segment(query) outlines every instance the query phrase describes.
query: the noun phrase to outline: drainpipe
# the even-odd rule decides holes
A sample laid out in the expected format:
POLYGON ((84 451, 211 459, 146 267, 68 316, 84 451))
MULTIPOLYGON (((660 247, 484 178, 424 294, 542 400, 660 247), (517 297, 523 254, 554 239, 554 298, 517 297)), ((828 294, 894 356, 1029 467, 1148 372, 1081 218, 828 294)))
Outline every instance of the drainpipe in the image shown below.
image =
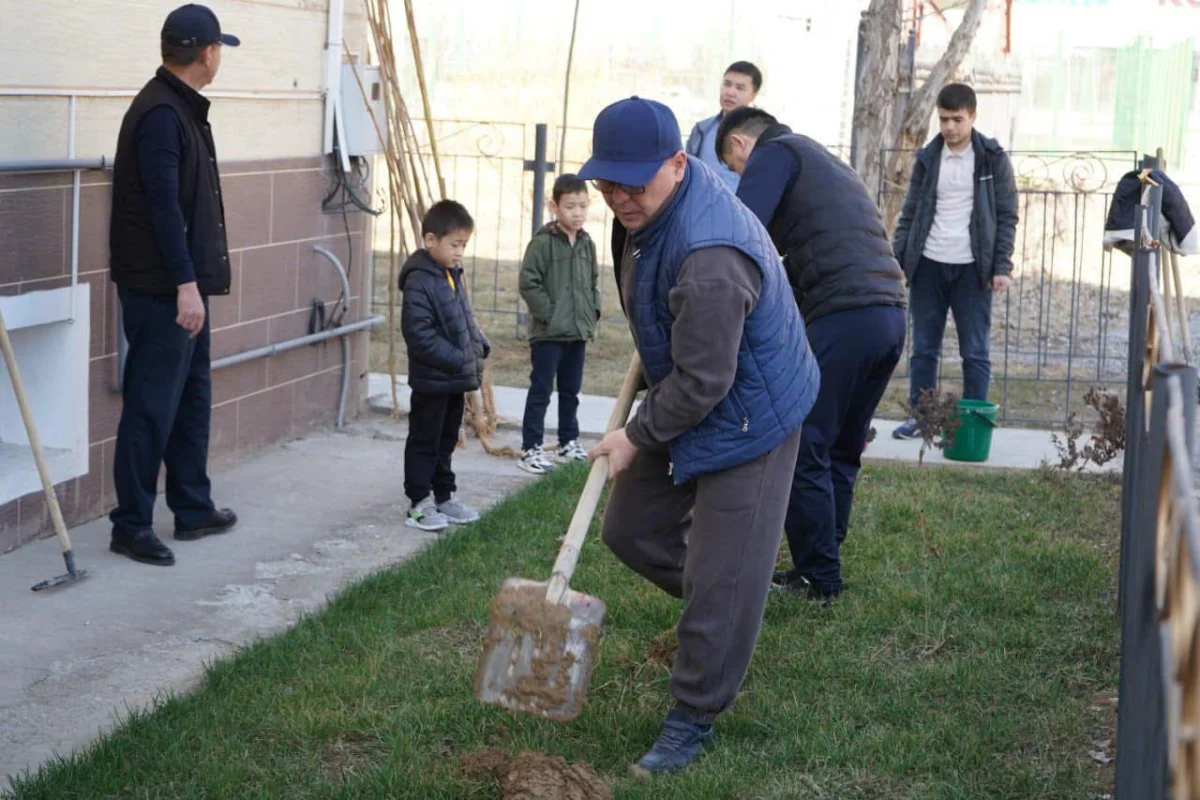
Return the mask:
MULTIPOLYGON (((73 172, 72 205, 71 258, 71 271, 70 296, 71 300, 70 319, 73 324, 77 318, 77 291, 79 272, 80 199, 81 195, 81 173, 78 169, 73 172)), ((69 103, 68 156, 68 160, 75 160, 76 152, 76 120, 77 100, 76 96, 70 96, 69 103)))
MULTIPOLYGON (((348 394, 351 361, 349 337, 341 336, 343 363, 342 385, 337 414, 337 428, 341 430, 344 426, 344 416, 346 399, 348 394)), ((327 259, 337 271, 342 282, 344 302, 348 308, 351 296, 347 273, 336 256, 326 248, 319 246, 314 246, 313 250, 327 259)))

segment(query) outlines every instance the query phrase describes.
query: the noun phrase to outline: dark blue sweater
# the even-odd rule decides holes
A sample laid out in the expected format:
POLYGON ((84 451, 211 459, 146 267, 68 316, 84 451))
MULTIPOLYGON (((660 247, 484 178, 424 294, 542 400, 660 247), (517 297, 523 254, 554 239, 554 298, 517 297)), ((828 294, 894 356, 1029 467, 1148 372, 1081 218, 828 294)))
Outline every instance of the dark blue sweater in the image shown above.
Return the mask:
POLYGON ((197 281, 189 251, 185 222, 179 200, 180 185, 179 172, 183 154, 184 135, 179 117, 173 108, 163 105, 148 111, 138 125, 136 140, 139 167, 143 182, 155 242, 177 285, 197 281))

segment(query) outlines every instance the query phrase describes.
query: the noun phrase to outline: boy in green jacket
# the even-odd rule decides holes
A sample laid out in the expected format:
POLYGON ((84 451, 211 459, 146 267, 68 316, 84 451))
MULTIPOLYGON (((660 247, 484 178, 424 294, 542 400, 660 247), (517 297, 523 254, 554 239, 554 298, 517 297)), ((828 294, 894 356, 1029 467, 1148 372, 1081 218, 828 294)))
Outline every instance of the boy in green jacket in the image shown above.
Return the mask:
POLYGON ((537 231, 527 247, 522 265, 519 288, 532 318, 530 333, 532 370, 523 423, 523 454, 518 468, 535 475, 543 474, 560 460, 584 461, 588 455, 578 442, 579 428, 577 415, 587 341, 592 340, 601 311, 595 243, 584 229, 590 200, 586 183, 573 174, 562 174, 554 182, 550 210, 555 219, 537 231), (544 419, 557 378, 559 419, 557 458, 543 449, 544 419))

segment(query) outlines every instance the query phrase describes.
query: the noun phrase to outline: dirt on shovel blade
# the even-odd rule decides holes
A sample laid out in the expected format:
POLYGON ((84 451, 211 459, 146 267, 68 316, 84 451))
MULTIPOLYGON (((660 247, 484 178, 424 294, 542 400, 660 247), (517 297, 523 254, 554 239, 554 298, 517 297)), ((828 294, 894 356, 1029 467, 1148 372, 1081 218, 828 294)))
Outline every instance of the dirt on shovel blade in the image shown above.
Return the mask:
POLYGON ((598 599, 569 591, 562 604, 552 604, 546 601, 546 584, 518 579, 506 580, 491 607, 489 628, 476 678, 476 693, 480 699, 500 705, 511 710, 563 721, 573 719, 581 710, 590 677, 594 653, 605 608, 598 599))

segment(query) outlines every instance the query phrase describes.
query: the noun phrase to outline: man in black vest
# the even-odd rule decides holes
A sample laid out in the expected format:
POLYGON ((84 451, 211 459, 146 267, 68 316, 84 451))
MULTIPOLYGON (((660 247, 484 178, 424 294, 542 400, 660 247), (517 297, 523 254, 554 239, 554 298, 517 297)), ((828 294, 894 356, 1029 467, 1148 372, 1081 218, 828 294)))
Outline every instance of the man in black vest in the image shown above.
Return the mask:
POLYGON ((160 466, 166 466, 166 500, 175 517, 175 539, 188 541, 232 529, 237 517, 230 509, 216 509, 211 499, 207 465, 211 407, 209 296, 230 293, 230 265, 216 154, 208 118, 209 102, 198 92, 217 76, 223 45, 238 46, 239 39, 222 33, 215 13, 203 6, 189 4, 170 13, 160 34, 163 65, 133 101, 120 130, 114 167, 110 243, 110 273, 118 288, 128 349, 123 378, 124 401, 114 458, 114 479, 118 504, 110 516, 113 526, 110 550, 146 564, 172 566, 175 555, 154 533, 153 516, 160 466))
POLYGON ((715 146, 723 161, 741 175, 737 196, 765 223, 781 256, 807 328, 808 341, 820 365, 821 377, 818 400, 804 423, 785 527, 794 568, 776 574, 774 585, 825 601, 841 593, 840 546, 846 537, 854 489, 871 420, 902 354, 905 335, 905 278, 892 252, 879 211, 857 173, 815 141, 795 133, 761 109, 741 108, 727 114, 719 129, 715 146))

